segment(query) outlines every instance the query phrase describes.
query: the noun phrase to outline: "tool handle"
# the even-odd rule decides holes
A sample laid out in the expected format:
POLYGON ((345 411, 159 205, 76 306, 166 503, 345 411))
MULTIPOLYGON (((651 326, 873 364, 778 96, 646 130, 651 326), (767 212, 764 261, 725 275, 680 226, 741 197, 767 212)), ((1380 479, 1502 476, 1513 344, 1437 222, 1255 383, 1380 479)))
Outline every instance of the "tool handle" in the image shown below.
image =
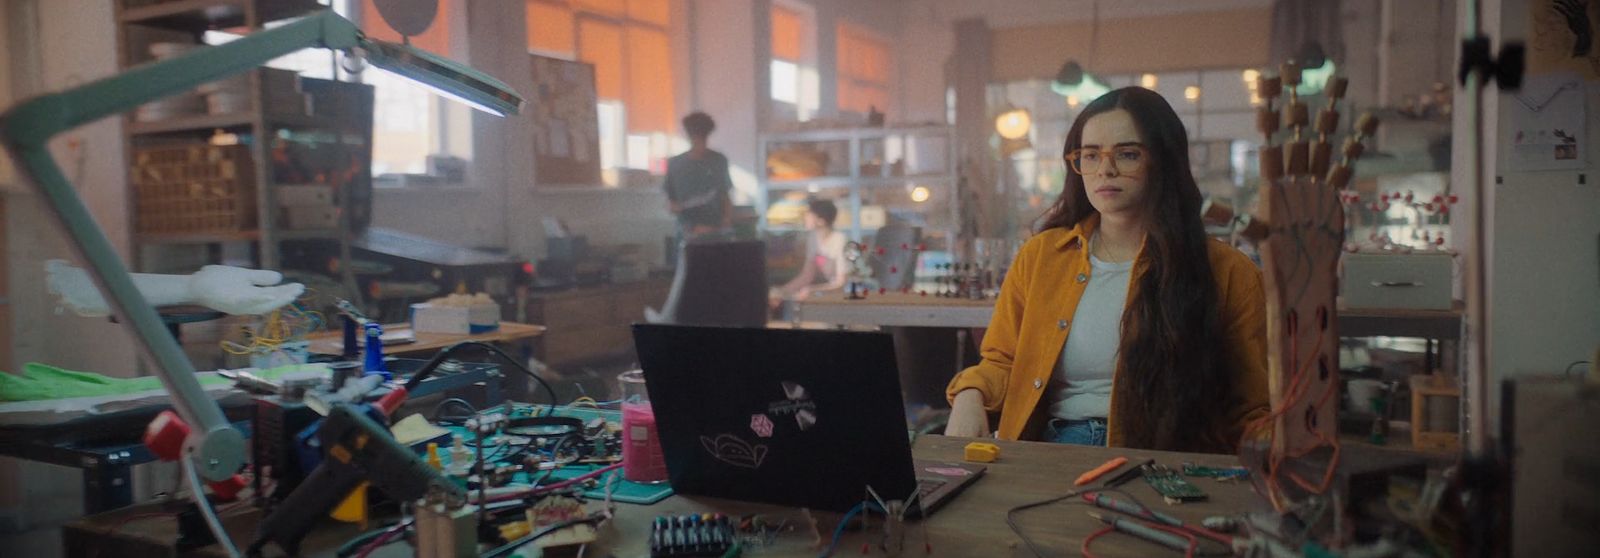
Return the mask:
POLYGON ((298 555, 300 543, 313 527, 324 518, 364 480, 360 471, 354 466, 338 463, 330 458, 317 467, 305 481, 260 524, 256 538, 251 547, 253 553, 264 547, 267 542, 275 542, 290 556, 298 555))
POLYGON ((1076 479, 1075 486, 1083 486, 1093 481, 1106 473, 1115 469, 1127 463, 1128 459, 1125 457, 1116 457, 1095 468, 1085 472, 1076 479))
POLYGON ((1152 509, 1142 508, 1131 503, 1113 498, 1097 492, 1089 501, 1099 507, 1135 516, 1141 516, 1150 518, 1170 526, 1179 527, 1183 526, 1182 520, 1170 515, 1152 509))
POLYGON ((1114 529, 1136 536, 1179 551, 1187 551, 1190 545, 1189 541, 1182 537, 1150 527, 1133 520, 1114 518, 1110 520, 1114 529))

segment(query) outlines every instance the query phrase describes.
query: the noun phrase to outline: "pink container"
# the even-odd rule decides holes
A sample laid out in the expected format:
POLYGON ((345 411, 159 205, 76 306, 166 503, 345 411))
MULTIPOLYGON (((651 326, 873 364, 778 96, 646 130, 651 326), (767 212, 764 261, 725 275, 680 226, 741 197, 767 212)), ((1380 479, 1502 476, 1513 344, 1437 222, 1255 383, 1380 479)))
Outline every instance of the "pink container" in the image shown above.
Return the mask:
POLYGON ((645 387, 642 371, 629 371, 619 376, 623 396, 622 411, 622 457, 624 480, 641 483, 659 483, 668 481, 668 475, 652 409, 645 387))

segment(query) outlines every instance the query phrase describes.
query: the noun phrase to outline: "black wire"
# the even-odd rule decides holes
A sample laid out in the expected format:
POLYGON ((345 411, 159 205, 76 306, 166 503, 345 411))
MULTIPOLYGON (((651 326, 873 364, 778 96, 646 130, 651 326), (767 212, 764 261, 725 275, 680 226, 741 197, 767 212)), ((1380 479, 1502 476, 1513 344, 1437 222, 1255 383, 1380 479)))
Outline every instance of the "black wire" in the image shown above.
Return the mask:
POLYGON ((1565 378, 1569 378, 1572 376, 1572 372, 1574 368, 1580 365, 1589 364, 1593 366, 1589 361, 1585 360, 1580 360, 1569 364, 1564 371, 1563 376, 1565 378))
POLYGON ((1012 508, 1006 513, 1006 523, 1015 534, 1020 538, 1036 558, 1044 558, 1044 554, 1022 530, 1015 520, 1015 514, 1031 509, 1052 504, 1075 497, 1084 492, 1079 490, 1073 490, 1061 496, 1022 505, 1012 508))
POLYGON ((360 550, 368 544, 393 528, 398 523, 388 523, 374 530, 363 533, 351 539, 340 546, 336 551, 336 556, 340 558, 347 558, 360 552, 360 550))
POLYGON ((448 398, 436 405, 433 411, 433 422, 437 423, 441 423, 457 424, 462 423, 474 416, 479 411, 469 402, 460 398, 448 398), (452 404, 464 408, 468 413, 464 415, 443 415, 442 412, 446 406, 452 404))
POLYGON ((487 349, 492 353, 533 379, 540 384, 549 396, 550 402, 550 410, 547 414, 552 413, 554 408, 559 405, 556 394, 549 383, 526 367, 526 365, 493 344, 477 341, 463 341, 450 346, 442 350, 420 368, 408 380, 404 386, 409 391, 414 391, 421 383, 425 379, 433 373, 435 369, 454 353, 467 347, 477 346, 487 349))
POLYGON ((523 537, 517 539, 481 555, 481 558, 496 558, 507 554, 538 539, 564 529, 578 525, 596 523, 604 519, 604 515, 598 514, 593 514, 587 517, 553 524, 523 537))

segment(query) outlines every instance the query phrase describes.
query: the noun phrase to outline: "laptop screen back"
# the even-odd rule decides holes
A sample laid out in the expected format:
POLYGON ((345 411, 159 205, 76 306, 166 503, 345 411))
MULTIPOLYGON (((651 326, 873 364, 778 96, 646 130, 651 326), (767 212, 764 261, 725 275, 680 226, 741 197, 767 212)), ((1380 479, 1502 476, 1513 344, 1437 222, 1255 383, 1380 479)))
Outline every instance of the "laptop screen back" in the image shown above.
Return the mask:
POLYGON ((864 500, 867 485, 883 495, 906 495, 916 488, 892 341, 888 334, 823 330, 752 329, 635 324, 635 342, 652 404, 672 486, 679 493, 842 511, 864 500))

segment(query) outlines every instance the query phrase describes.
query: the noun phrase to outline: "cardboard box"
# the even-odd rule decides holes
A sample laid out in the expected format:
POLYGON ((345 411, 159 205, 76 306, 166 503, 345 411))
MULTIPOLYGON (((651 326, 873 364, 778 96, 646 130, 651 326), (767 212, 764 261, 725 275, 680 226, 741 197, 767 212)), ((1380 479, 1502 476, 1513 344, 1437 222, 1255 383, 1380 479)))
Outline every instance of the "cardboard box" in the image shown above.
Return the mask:
POLYGON ((479 302, 466 307, 431 303, 415 303, 411 307, 411 321, 413 331, 421 333, 472 334, 489 332, 498 329, 500 314, 500 306, 492 302, 485 303, 479 302))
POLYGON ((299 230, 332 229, 338 227, 339 219, 339 213, 338 208, 331 206, 312 206, 308 207, 283 207, 284 217, 284 225, 286 229, 299 230))
POLYGON ((275 192, 276 201, 280 207, 334 207, 333 191, 330 186, 313 184, 310 185, 283 185, 277 186, 275 192))
POLYGON ((1452 308, 1454 257, 1448 253, 1351 253, 1344 255, 1342 279, 1340 285, 1344 306, 1350 308, 1417 309, 1448 310, 1452 308))

